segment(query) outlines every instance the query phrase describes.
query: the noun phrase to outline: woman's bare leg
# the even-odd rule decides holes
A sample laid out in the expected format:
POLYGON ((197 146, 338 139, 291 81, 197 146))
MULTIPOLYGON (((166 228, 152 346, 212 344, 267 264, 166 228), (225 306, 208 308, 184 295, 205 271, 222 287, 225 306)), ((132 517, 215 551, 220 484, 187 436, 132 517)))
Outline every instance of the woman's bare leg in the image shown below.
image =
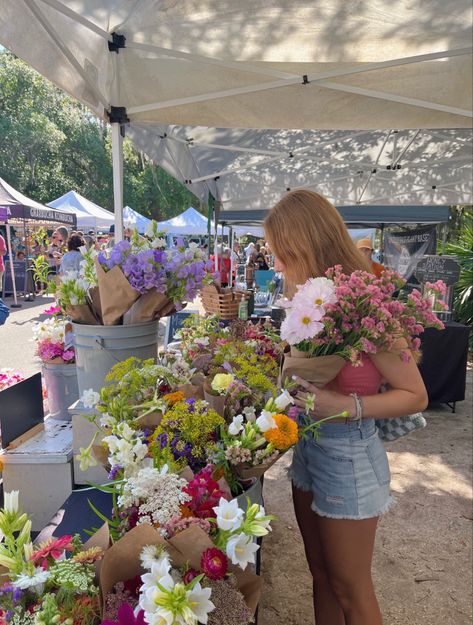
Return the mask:
POLYGON ((331 588, 341 607, 345 618, 346 625, 382 625, 382 620, 373 585, 371 573, 372 558, 378 517, 362 520, 351 520, 327 518, 316 515, 317 533, 322 549, 325 568, 331 588))
POLYGON ((311 493, 300 490, 293 485, 293 500, 297 520, 304 542, 306 556, 313 579, 313 591, 316 625, 346 625, 342 609, 330 585, 328 576, 325 566, 322 547, 317 527, 318 518, 311 508, 313 497, 311 493))

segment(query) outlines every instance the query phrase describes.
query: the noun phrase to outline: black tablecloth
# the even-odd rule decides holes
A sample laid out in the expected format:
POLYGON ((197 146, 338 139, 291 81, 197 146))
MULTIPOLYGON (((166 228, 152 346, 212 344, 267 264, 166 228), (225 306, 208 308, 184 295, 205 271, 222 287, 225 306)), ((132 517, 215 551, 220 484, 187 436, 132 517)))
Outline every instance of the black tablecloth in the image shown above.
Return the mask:
POLYGON ((87 541, 90 536, 85 530, 93 531, 101 527, 104 523, 94 511, 89 503, 89 500, 105 517, 110 518, 112 513, 112 495, 92 488, 85 488, 85 489, 74 491, 66 501, 58 512, 48 525, 42 530, 39 536, 36 540, 42 542, 52 536, 71 535, 80 534, 82 540, 87 541))
POLYGON ((422 361, 419 366, 421 374, 427 389, 430 403, 450 403, 465 400, 466 372, 468 348, 469 327, 455 322, 445 322, 445 330, 427 329, 421 336, 422 361))

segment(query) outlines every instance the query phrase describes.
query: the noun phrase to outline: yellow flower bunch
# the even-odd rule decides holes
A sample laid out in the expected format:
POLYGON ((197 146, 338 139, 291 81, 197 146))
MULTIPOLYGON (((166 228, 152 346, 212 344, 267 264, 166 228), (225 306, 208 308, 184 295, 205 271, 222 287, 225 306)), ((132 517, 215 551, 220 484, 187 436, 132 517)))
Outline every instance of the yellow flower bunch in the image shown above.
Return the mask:
POLYGON ((162 434, 167 434, 170 441, 174 438, 178 439, 178 451, 183 451, 186 444, 190 445, 192 456, 197 459, 205 459, 209 447, 214 445, 213 438, 217 429, 225 424, 225 420, 213 409, 208 408, 206 402, 200 401, 191 402, 181 401, 172 406, 164 415, 159 425, 155 430, 150 441, 151 449, 160 443, 155 439, 162 434))
POLYGON ((288 449, 297 443, 299 439, 299 430, 296 422, 284 414, 277 414, 272 416, 278 427, 269 429, 263 434, 266 440, 276 449, 283 451, 288 449))
POLYGON ((230 385, 234 382, 235 378, 232 374, 226 373, 228 374, 222 373, 217 373, 212 380, 211 385, 212 390, 216 392, 221 395, 225 395, 227 392, 230 385))

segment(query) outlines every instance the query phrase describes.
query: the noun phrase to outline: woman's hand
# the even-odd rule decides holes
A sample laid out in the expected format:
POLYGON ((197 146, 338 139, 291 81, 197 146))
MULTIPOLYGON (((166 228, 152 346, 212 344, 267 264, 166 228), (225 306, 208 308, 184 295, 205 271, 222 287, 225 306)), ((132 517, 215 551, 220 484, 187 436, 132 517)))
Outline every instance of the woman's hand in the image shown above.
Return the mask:
POLYGON ((355 406, 353 398, 334 391, 320 389, 299 377, 294 376, 293 381, 300 387, 305 390, 300 390, 295 397, 295 405, 301 408, 303 412, 309 415, 314 419, 319 419, 336 415, 346 410, 351 417, 355 411, 355 406))

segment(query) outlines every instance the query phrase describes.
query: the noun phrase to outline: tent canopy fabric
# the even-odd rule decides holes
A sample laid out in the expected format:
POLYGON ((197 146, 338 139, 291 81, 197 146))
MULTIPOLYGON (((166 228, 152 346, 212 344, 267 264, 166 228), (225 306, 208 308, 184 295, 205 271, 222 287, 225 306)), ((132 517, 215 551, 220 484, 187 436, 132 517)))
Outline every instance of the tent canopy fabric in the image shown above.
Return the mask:
POLYGON ((367 131, 259 130, 171 126, 132 123, 127 131, 132 140, 158 164, 180 181, 202 201, 206 201, 209 193, 219 199, 222 221, 227 210, 253 211, 271 208, 287 190, 304 187, 316 190, 337 205, 406 205, 472 203, 472 130, 438 130, 434 129, 367 131))
MULTIPOLYGON (((450 215, 450 207, 446 205, 406 205, 366 206, 355 205, 351 206, 336 206, 345 223, 352 228, 370 226, 377 229, 384 224, 429 224, 448 223, 450 215)), ((226 225, 232 225, 244 229, 240 224, 245 223, 250 219, 252 223, 262 223, 269 211, 264 209, 252 211, 227 211, 220 214, 226 225)))
POLYGON ((344 0, 328 0, 322 3, 303 0, 241 0, 237 3, 220 0, 170 2, 115 0, 0 0, 0 42, 103 118, 112 106, 126 108, 126 116, 133 122, 230 127, 331 129, 448 128, 469 127, 471 122, 471 37, 472 9, 470 0, 427 0, 418 3, 369 0, 351 6, 344 0))
POLYGON ((114 214, 85 198, 75 191, 70 191, 62 196, 48 203, 48 206, 73 213, 77 216, 77 226, 81 229, 109 229, 114 222, 114 214))
POLYGON ((146 230, 147 226, 151 221, 150 219, 142 215, 130 207, 126 205, 123 210, 123 220, 124 226, 136 229, 140 234, 144 234, 146 230))
POLYGON ((56 210, 40 203, 24 195, 10 185, 0 177, 0 209, 8 209, 12 218, 17 219, 24 219, 45 222, 56 222, 71 227, 76 227, 76 217, 71 211, 63 210, 56 210))
POLYGON ((188 207, 183 213, 168 220, 158 222, 158 226, 159 230, 166 231, 167 234, 176 235, 184 235, 205 236, 207 233, 207 219, 193 207, 188 207))

